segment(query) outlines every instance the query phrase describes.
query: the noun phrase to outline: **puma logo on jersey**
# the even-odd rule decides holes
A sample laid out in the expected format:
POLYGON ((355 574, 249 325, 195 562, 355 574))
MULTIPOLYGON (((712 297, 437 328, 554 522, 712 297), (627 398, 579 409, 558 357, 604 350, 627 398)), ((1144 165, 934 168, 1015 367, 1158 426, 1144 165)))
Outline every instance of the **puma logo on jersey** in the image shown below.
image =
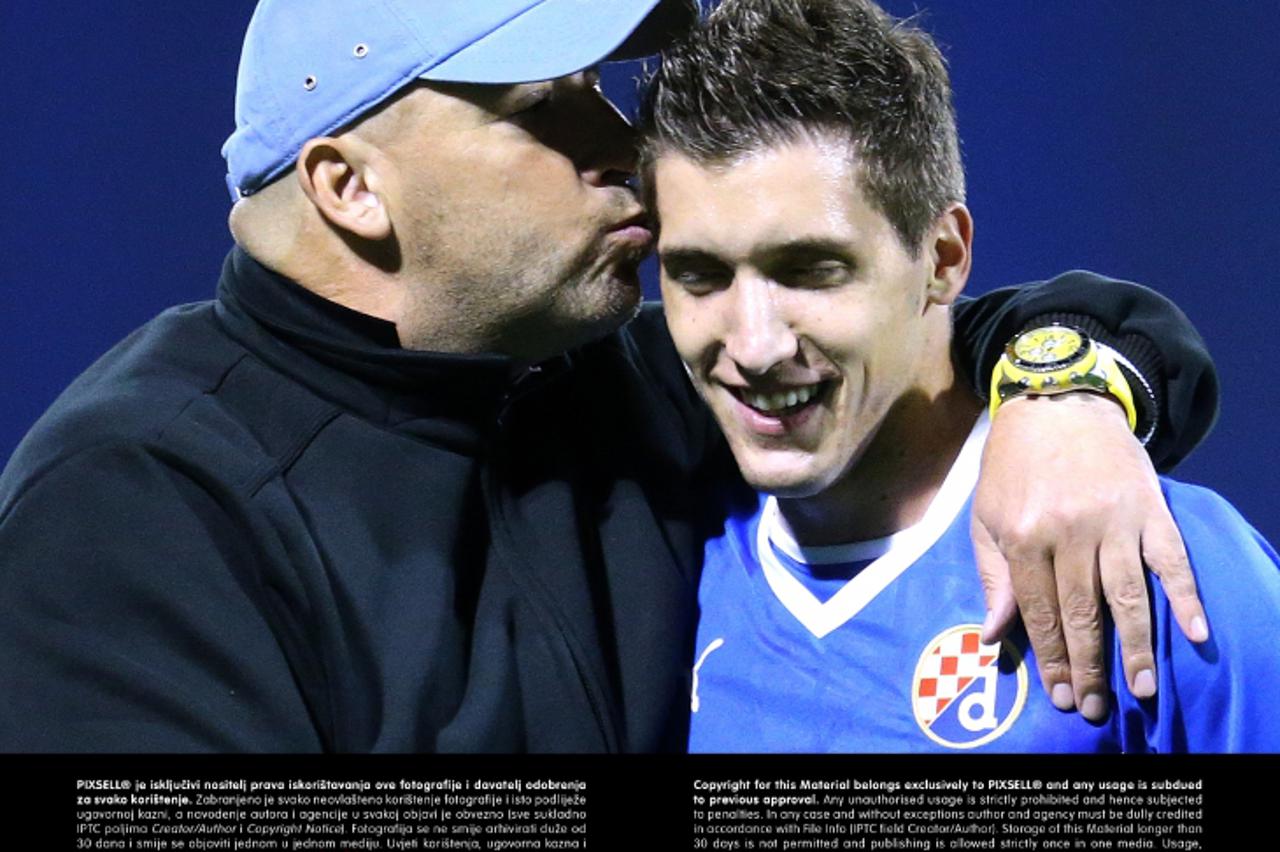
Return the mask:
POLYGON ((703 650, 693 668, 692 673, 691 698, 691 712, 696 713, 700 710, 700 700, 698 695, 699 675, 699 670, 711 653, 724 645, 724 638, 716 638, 703 650))

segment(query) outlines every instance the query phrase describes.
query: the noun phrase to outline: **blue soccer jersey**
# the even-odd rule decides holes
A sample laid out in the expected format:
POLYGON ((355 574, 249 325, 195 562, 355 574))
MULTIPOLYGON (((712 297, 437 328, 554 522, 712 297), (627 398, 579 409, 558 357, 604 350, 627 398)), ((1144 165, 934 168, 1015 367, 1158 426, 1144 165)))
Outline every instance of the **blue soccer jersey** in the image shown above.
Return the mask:
POLYGON ((790 536, 771 497, 728 517, 723 534, 709 541, 699 595, 701 611, 693 679, 690 749, 696 752, 931 752, 964 750, 1022 752, 1280 751, 1280 728, 1274 710, 1280 703, 1280 563, 1273 549, 1219 496, 1202 488, 1163 479, 1165 493, 1184 536, 1213 634, 1208 644, 1196 647, 1181 635, 1161 589, 1151 588, 1158 688, 1156 698, 1138 702, 1125 686, 1118 642, 1110 634, 1113 711, 1102 725, 1054 708, 1042 689, 1025 636, 986 646, 978 638, 986 611, 969 538, 970 505, 988 422, 981 418, 924 517, 914 526, 885 539, 833 547, 802 548, 790 536))

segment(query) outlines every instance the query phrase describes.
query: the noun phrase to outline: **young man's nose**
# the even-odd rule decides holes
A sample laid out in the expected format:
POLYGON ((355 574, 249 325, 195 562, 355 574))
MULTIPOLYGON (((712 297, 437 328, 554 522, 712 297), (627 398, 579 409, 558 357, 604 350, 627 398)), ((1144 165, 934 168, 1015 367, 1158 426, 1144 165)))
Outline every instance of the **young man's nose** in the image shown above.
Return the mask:
POLYGON ((729 312, 725 342, 726 353, 744 374, 760 376, 796 355, 798 350, 798 339, 775 302, 772 285, 763 278, 741 273, 735 278, 727 305, 729 312))

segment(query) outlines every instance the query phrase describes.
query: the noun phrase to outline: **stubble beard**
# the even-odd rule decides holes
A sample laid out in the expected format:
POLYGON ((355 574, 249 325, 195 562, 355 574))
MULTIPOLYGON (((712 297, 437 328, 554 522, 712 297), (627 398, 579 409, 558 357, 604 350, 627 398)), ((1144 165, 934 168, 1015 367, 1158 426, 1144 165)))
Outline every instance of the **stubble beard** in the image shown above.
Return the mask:
POLYGON ((403 348, 464 354, 499 353, 530 363, 542 361, 613 333, 639 312, 641 291, 637 267, 648 251, 608 250, 601 237, 571 255, 563 251, 548 254, 545 243, 532 238, 506 246, 504 259, 483 269, 446 268, 428 246, 415 247, 415 258, 435 283, 418 284, 407 296, 399 328, 403 348), (530 293, 527 301, 512 297, 512 293, 530 293))

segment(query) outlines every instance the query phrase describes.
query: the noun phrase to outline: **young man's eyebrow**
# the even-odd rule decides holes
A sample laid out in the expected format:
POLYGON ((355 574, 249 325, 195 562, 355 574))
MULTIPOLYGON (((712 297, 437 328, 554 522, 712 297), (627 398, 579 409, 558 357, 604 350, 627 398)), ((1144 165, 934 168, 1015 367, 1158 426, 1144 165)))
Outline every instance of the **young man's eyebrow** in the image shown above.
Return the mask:
POLYGON ((720 263, 720 257, 713 252, 707 250, 691 247, 676 246, 670 248, 660 249, 658 255, 663 262, 688 262, 713 260, 720 263))
MULTIPOLYGON (((835 255, 846 257, 851 253, 847 243, 839 239, 818 237, 805 237, 805 238, 781 240, 752 246, 751 257, 756 258, 773 258, 789 255, 835 255)), ((714 260, 722 262, 721 257, 711 250, 690 246, 677 245, 659 249, 659 256, 663 261, 684 262, 714 260)))
POLYGON ((785 255, 835 255, 846 256, 850 254, 850 249, 846 241, 833 238, 815 237, 802 238, 769 243, 759 246, 753 251, 753 255, 768 257, 775 257, 785 255))

